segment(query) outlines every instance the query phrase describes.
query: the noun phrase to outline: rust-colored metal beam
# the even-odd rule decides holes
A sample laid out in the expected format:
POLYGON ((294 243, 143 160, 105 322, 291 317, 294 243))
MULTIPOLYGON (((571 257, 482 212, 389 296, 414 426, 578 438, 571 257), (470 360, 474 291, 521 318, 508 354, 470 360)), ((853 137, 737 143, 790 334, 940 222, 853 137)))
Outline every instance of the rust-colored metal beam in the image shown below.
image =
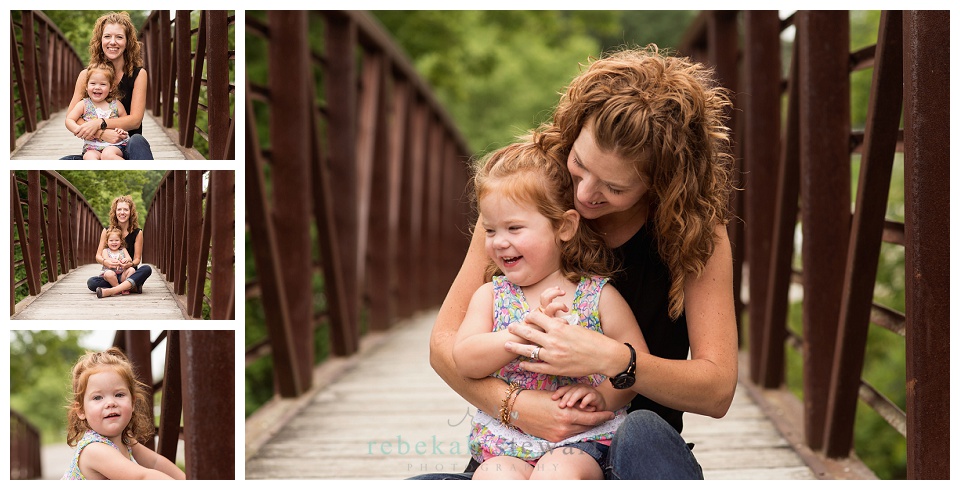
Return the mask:
POLYGON ((853 448, 854 425, 861 373, 863 365, 887 202, 900 119, 903 87, 902 34, 902 17, 899 11, 884 11, 881 17, 868 110, 855 209, 852 222, 840 303, 840 313, 836 341, 836 350, 832 365, 824 438, 824 451, 827 456, 836 458, 847 456, 853 448))
MULTIPOLYGON (((741 138, 743 149, 743 165, 746 181, 744 186, 745 240, 738 244, 738 248, 746 248, 744 254, 749 265, 750 302, 749 315, 751 356, 750 373, 754 382, 767 388, 778 387, 782 381, 782 373, 761 364, 761 354, 773 344, 783 344, 783 337, 771 331, 763 320, 769 292, 766 287, 772 251, 773 230, 780 148, 780 126, 781 114, 779 18, 776 11, 749 11, 744 13, 745 38, 744 43, 744 93, 740 95, 740 105, 743 109, 744 133, 741 138)), ((735 260, 735 270, 743 266, 735 260)))
POLYGON ((950 138, 949 90, 950 64, 949 50, 950 42, 949 12, 927 11, 912 11, 904 13, 904 101, 905 221, 906 316, 907 456, 908 478, 927 479, 950 479, 950 287, 949 265, 950 259, 950 138))
POLYGON ((801 200, 803 239, 802 250, 803 272, 804 372, 805 430, 807 443, 814 450, 822 448, 830 372, 839 315, 839 307, 848 239, 850 215, 849 136, 850 131, 849 86, 849 21, 847 11, 822 12, 801 11, 797 15, 797 39, 799 50, 801 200))

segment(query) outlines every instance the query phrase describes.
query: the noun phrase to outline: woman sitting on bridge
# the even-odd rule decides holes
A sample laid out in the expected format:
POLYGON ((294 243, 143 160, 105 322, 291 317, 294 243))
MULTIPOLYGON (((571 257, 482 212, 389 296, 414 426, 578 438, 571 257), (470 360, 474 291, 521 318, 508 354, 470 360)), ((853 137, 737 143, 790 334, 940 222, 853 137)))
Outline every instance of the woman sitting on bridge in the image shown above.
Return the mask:
MULTIPOLYGON (((99 136, 108 143, 117 143, 127 137, 115 131, 104 131, 108 129, 123 129, 130 139, 123 151, 123 158, 127 160, 153 160, 153 155, 150 146, 142 134, 142 120, 145 113, 148 78, 146 71, 142 67, 141 43, 137 39, 137 32, 127 12, 103 14, 96 22, 89 46, 91 65, 102 64, 113 64, 116 74, 115 82, 118 86, 119 100, 127 115, 117 118, 88 120, 71 132, 81 140, 92 140, 99 136)), ((68 107, 74 108, 86 95, 87 68, 79 73, 74 95, 68 107)), ((81 159, 81 155, 71 155, 61 158, 68 160, 81 159)))
MULTIPOLYGON (((731 248, 726 230, 732 163, 724 112, 731 105, 723 88, 717 88, 710 71, 685 59, 666 56, 654 46, 639 50, 624 50, 594 61, 570 84, 555 110, 553 121, 537 130, 545 141, 552 141, 573 178, 575 208, 620 259, 621 270, 611 281, 630 305, 650 352, 633 351, 621 342, 534 311, 523 322, 511 325, 509 331, 525 342, 506 342, 505 348, 516 355, 530 355, 534 343, 540 362, 521 362, 521 369, 550 375, 581 376, 597 373, 624 379, 636 396, 613 439, 604 471, 607 479, 700 479, 703 471, 680 434, 684 411, 722 418, 732 402, 737 380, 737 331, 733 300, 731 248)), ((459 374, 452 356, 454 343, 472 294, 483 283, 485 262, 483 227, 477 226, 463 265, 442 306, 431 336, 431 363, 440 376, 466 400, 486 413, 497 413, 508 385, 498 378, 468 379, 459 374)), ((525 390, 511 400, 512 423, 525 432, 550 441, 559 441, 613 419, 614 413, 559 406, 548 391, 525 390)), ((424 475, 420 479, 470 478, 475 465, 462 474, 424 475)))
POLYGON ((126 255, 124 259, 120 260, 109 257, 104 251, 106 247, 108 235, 108 228, 103 231, 97 248, 96 261, 108 269, 120 270, 121 276, 126 274, 127 270, 133 268, 134 272, 116 286, 112 286, 108 281, 101 276, 95 276, 88 279, 87 286, 92 292, 96 292, 98 298, 107 297, 129 291, 141 294, 143 285, 152 272, 150 266, 141 264, 143 241, 143 235, 138 225, 138 216, 132 199, 130 195, 117 197, 112 203, 109 217, 110 223, 110 229, 116 228, 120 230, 122 238, 125 244, 126 255))

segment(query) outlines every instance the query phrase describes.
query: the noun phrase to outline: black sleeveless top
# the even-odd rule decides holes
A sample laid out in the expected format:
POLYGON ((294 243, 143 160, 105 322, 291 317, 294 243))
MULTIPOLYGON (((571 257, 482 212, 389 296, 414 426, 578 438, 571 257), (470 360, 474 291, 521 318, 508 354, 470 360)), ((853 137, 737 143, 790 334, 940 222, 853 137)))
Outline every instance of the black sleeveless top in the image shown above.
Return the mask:
POLYGON ((134 257, 136 240, 141 230, 140 228, 137 228, 132 231, 128 233, 125 239, 125 243, 126 249, 132 261, 134 257))
MULTIPOLYGON (((134 83, 142 67, 134 67, 132 76, 128 76, 125 72, 118 85, 118 89, 122 96, 119 100, 129 116, 131 112, 132 96, 134 87, 134 83)), ((127 131, 131 136, 135 134, 142 134, 142 124, 138 128, 127 131)))
MULTIPOLYGON (((675 322, 669 318, 669 293, 671 275, 668 268, 658 255, 656 238, 651 230, 653 223, 648 221, 637 233, 621 246, 613 250, 622 270, 611 278, 611 282, 627 301, 640 327, 651 354, 667 359, 683 360, 688 358, 689 340, 685 315, 681 314, 675 322)), ((659 415, 679 432, 683 426, 682 418, 683 412, 665 407, 641 395, 636 395, 627 411, 642 409, 651 410, 659 415)))

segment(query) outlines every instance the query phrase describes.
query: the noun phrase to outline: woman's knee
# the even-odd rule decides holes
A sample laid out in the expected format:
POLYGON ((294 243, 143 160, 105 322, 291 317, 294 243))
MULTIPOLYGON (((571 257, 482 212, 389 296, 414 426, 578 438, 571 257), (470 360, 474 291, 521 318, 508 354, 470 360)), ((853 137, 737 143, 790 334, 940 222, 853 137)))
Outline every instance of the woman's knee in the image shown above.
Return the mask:
POLYGON ((655 437, 659 434, 667 434, 676 433, 675 429, 661 417, 656 413, 649 410, 638 410, 629 413, 617 430, 618 435, 622 434, 631 438, 638 438, 638 440, 643 440, 649 437, 655 437))
POLYGON ((96 276, 92 277, 90 277, 87 281, 87 286, 90 291, 96 291, 96 287, 100 287, 100 283, 102 280, 100 277, 96 276))
POLYGON ((148 141, 144 138, 142 134, 135 134, 130 137, 124 151, 124 157, 130 160, 149 160, 153 159, 152 151, 148 141))
POLYGON ((144 280, 149 277, 152 273, 152 268, 148 265, 140 265, 137 270, 136 275, 143 278, 144 280))

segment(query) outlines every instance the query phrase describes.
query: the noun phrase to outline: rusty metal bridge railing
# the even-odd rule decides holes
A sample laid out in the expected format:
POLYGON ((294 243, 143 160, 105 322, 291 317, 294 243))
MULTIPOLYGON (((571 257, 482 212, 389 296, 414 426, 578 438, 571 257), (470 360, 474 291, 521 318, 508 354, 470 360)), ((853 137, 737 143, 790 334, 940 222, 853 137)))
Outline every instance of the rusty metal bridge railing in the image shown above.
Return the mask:
POLYGON ((204 157, 214 160, 234 160, 234 123, 231 110, 231 97, 235 92, 235 86, 231 80, 231 64, 235 62, 235 50, 229 48, 234 38, 228 34, 236 19, 226 11, 200 10, 198 27, 192 27, 191 11, 178 10, 172 22, 169 10, 156 10, 150 14, 140 34, 145 46, 144 64, 150 79, 149 86, 158 88, 148 94, 147 108, 162 119, 162 127, 173 128, 175 114, 177 119, 178 146, 194 149, 196 134, 205 140, 209 149, 204 157), (206 127, 198 126, 198 110, 206 113, 206 127))
POLYGON ((235 255, 234 232, 235 180, 234 171, 195 171, 173 170, 167 172, 161 180, 150 204, 145 229, 150 230, 144 237, 144 260, 153 264, 164 276, 188 318, 234 319, 235 255))
POLYGON ((48 119, 53 113, 67 105, 72 97, 77 76, 84 67, 80 57, 66 39, 62 32, 40 11, 22 11, 19 21, 15 21, 12 10, 10 18, 12 79, 10 105, 11 114, 10 129, 10 150, 17 147, 18 135, 36 130, 39 121, 48 119))
POLYGON ((19 413, 11 409, 10 414, 10 480, 27 480, 41 478, 41 440, 39 430, 19 413))
POLYGON ((277 392, 288 397, 304 393, 312 384, 315 328, 328 320, 332 354, 346 356, 358 350, 362 316, 373 330, 381 330, 425 307, 439 304, 468 246, 468 232, 454 224, 466 222, 467 203, 462 197, 468 177, 466 143, 430 90, 387 35, 367 14, 352 12, 246 12, 248 59, 268 59, 266 70, 248 69, 246 120, 246 189, 247 223, 257 274, 247 286, 247 297, 261 300, 270 338, 248 347, 247 360, 272 352, 277 392), (315 270, 322 271, 325 306, 316 307, 313 279, 315 270))
MULTIPOLYGON (((193 26, 191 11, 179 10, 172 21, 168 9, 151 12, 140 32, 140 40, 143 44, 144 63, 149 79, 146 109, 160 118, 161 125, 175 134, 174 140, 188 158, 222 160, 234 159, 234 122, 231 108, 235 85, 231 79, 235 60, 232 31, 235 17, 226 11, 200 10, 198 24, 193 26), (197 146, 196 134, 205 142, 197 146), (197 117, 200 112, 207 114, 204 118, 197 117)), ((82 60, 57 27, 41 11, 11 11, 11 62, 14 76, 11 88, 11 150, 17 149, 19 137, 36 130, 39 121, 45 120, 67 105, 72 98, 77 75, 84 67, 82 60)))
POLYGON ((16 307, 16 291, 24 285, 28 286, 25 293, 34 296, 39 295, 45 283, 53 283, 62 275, 81 265, 93 262, 103 227, 91 206, 75 187, 54 171, 31 170, 26 172, 26 180, 18 178, 12 170, 10 176, 11 213, 12 217, 11 247, 10 314, 14 314, 16 307), (21 190, 26 187, 26 202, 21 198, 21 190))
MULTIPOLYGON (((167 330, 151 341, 149 331, 140 330, 132 331, 117 331, 113 344, 124 351, 134 366, 139 380, 149 387, 148 399, 152 401, 156 392, 161 394, 160 413, 151 417, 158 420, 156 448, 151 440, 147 445, 171 461, 176 461, 177 449, 180 439, 184 444, 184 466, 187 479, 207 479, 235 480, 235 376, 234 348, 235 336, 234 331, 167 330), (152 352, 165 338, 166 342, 163 377, 155 383, 152 377, 152 352)), ((151 415, 154 407, 151 402, 151 415)))
POLYGON ((784 383, 785 346, 799 348, 803 359, 803 444, 829 458, 843 458, 852 453, 855 408, 859 397, 906 437, 908 478, 949 478, 949 250, 949 88, 943 81, 949 79, 949 13, 883 11, 876 45, 850 53, 848 12, 800 12, 781 22, 776 12, 704 12, 688 33, 683 52, 716 67, 720 82, 735 92, 738 111, 732 113, 744 189, 735 201, 746 225, 733 225, 735 263, 748 264, 749 303, 740 305, 748 310, 751 381, 765 390, 778 390, 784 383), (861 378, 868 330, 871 323, 905 337, 906 365, 906 410, 895 405, 861 378), (906 310, 900 313, 872 302, 881 242, 902 246, 905 254, 906 310), (867 68, 874 69, 865 130, 852 132, 850 116, 850 73, 867 68), (904 153, 905 223, 887 221, 885 212, 895 151, 904 153), (788 289, 792 281, 803 288, 803 335, 787 330, 788 289), (781 79, 781 31, 792 25, 796 30, 788 78, 781 79), (798 214, 803 236, 801 251, 803 271, 791 270, 798 214), (860 172, 855 201, 851 200, 851 154, 860 156, 860 172))

